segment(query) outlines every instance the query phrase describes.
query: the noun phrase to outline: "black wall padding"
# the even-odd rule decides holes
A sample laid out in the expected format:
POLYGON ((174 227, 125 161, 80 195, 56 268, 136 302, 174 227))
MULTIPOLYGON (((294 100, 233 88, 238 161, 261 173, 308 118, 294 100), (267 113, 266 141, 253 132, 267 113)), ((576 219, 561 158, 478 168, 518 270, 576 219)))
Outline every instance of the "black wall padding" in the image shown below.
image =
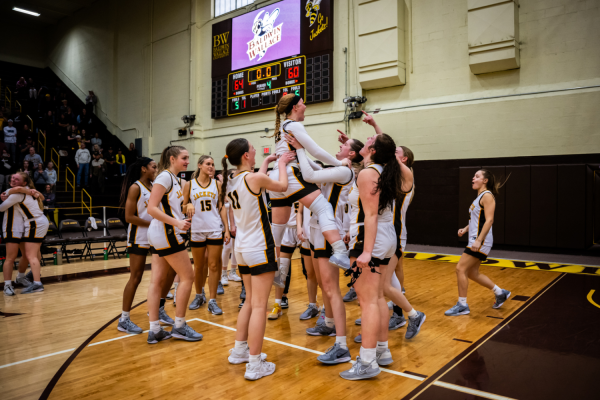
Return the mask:
POLYGON ((585 188, 586 166, 583 164, 573 165, 558 165, 558 200, 557 204, 558 208, 557 221, 557 247, 565 248, 580 249, 585 248, 585 188))
MULTIPOLYGON (((477 192, 472 187, 472 180, 475 174, 482 167, 479 166, 475 167, 459 167, 459 183, 458 220, 459 224, 456 230, 463 228, 468 225, 469 219, 470 206, 477 196, 477 192)), ((457 240, 462 243, 468 243, 468 234, 466 234, 457 240)))
MULTIPOLYGON (((505 187, 500 189, 499 195, 495 197, 496 205, 494 216, 494 221, 492 229, 493 235, 493 240, 494 244, 505 244, 505 187)), ((484 166, 484 168, 490 171, 500 183, 506 181, 506 166, 484 166)))
POLYGON ((592 237, 586 240, 586 245, 595 244, 600 244, 600 170, 599 166, 595 166, 591 179, 592 185, 591 194, 592 192, 592 203, 591 216, 590 220, 592 221, 592 237))
POLYGON ((505 210, 506 214, 505 221, 505 244, 526 246, 530 244, 531 187, 531 177, 530 173, 531 169, 528 164, 523 166, 506 166, 506 173, 511 174, 510 178, 507 182, 505 191, 506 201, 505 210))
POLYGON ((557 192, 558 188, 557 183, 557 165, 531 165, 531 212, 530 245, 541 247, 556 247, 557 223, 557 192))

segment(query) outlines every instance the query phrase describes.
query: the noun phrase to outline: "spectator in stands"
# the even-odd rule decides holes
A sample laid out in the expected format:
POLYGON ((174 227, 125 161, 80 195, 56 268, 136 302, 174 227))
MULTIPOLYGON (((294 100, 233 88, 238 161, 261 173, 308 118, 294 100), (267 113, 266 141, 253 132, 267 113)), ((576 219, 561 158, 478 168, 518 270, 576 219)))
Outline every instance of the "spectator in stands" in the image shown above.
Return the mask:
POLYGON ((72 124, 69 128, 69 135, 71 138, 75 138, 75 136, 80 135, 81 135, 81 131, 78 128, 76 124, 72 124))
POLYGON ((45 114, 49 111, 52 111, 54 108, 52 102, 51 95, 48 93, 46 93, 43 99, 40 103, 39 109, 41 113, 45 114))
POLYGON ((25 93, 27 88, 27 83, 24 77, 20 77, 16 84, 15 94, 18 99, 26 97, 25 93))
POLYGON ((77 178, 77 187, 81 187, 81 178, 83 174, 84 180, 84 186, 87 187, 88 185, 89 164, 91 161, 91 156, 89 152, 86 148, 85 143, 81 143, 81 146, 79 150, 78 149, 75 156, 75 160, 78 167, 77 178))
POLYGON ((10 154, 5 150, 4 150, 1 157, 0 162, 0 193, 6 188, 10 188, 10 177, 13 171, 13 166, 10 154))
POLYGON ((3 131, 4 133, 4 140, 9 153, 12 157, 12 160, 15 161, 17 160, 16 154, 17 144, 17 129, 13 125, 13 120, 9 119, 7 123, 8 125, 4 127, 3 131))
POLYGON ((114 155, 112 147, 111 148, 110 146, 108 151, 104 156, 104 161, 106 165, 106 173, 107 177, 109 177, 116 176, 117 172, 116 171, 116 162, 115 155, 114 155))
POLYGON ((118 164, 119 168, 119 172, 121 176, 125 176, 127 168, 125 155, 123 155, 122 151, 119 147, 116 157, 116 163, 118 164))
POLYGON ((80 135, 76 135, 75 137, 68 137, 69 145, 72 151, 77 149, 77 150, 81 148, 81 144, 83 143, 80 135))
POLYGON ((68 133, 68 130, 70 126, 70 124, 64 114, 61 114, 58 121, 59 131, 65 133, 65 134, 68 133))
POLYGON ((68 121, 73 125, 78 125, 76 116, 75 115, 71 107, 68 107, 65 115, 68 121))
POLYGON ((91 127, 92 123, 93 123, 91 115, 89 114, 88 113, 86 108, 83 108, 77 118, 77 121, 80 126, 85 127, 91 127))
POLYGON ((21 144, 18 145, 18 161, 21 162, 24 160, 27 155, 29 155, 30 149, 31 148, 33 148, 33 139, 31 136, 27 137, 25 143, 21 144))
POLYGON ((92 169, 90 175, 91 180, 92 179, 92 188, 98 188, 98 192, 104 193, 105 170, 105 166, 104 161, 102 158, 102 154, 98 152, 94 152, 94 158, 91 163, 92 169))
POLYGON ((31 177, 33 177, 33 170, 31 165, 28 160, 23 160, 21 167, 15 172, 22 172, 26 173, 31 177))
POLYGON ((92 154, 96 152, 102 154, 103 152, 101 148, 96 144, 94 144, 92 150, 92 154))
POLYGON ((46 171, 47 174, 49 179, 48 183, 51 185, 53 189, 56 184, 58 177, 57 172, 52 161, 51 161, 47 163, 46 171))
POLYGON ((29 161, 29 162, 32 166, 33 170, 34 170, 38 169, 38 165, 41 165, 43 168, 43 161, 40 155, 35 152, 35 147, 31 146, 29 149, 29 154, 25 156, 24 160, 29 161))
POLYGON ((81 134, 82 142, 86 143, 86 146, 90 146, 91 143, 90 138, 89 138, 85 129, 81 129, 81 134))
MULTIPOLYGON (((4 111, 0 111, 0 130, 2 130, 3 129, 5 124, 6 124, 7 120, 4 115, 4 111)), ((5 107, 1 108, 4 109, 4 108, 5 107)))
POLYGON ((94 136, 91 140, 91 144, 94 145, 98 145, 100 148, 102 145, 102 140, 99 136, 99 133, 96 132, 94 136))
POLYGON ((86 105, 85 106, 87 110, 87 113, 91 115, 94 113, 94 106, 97 102, 97 98, 94 93, 93 91, 89 91, 89 93, 85 100, 86 105))
POLYGON ((43 163, 40 162, 34 172, 33 181, 36 188, 41 193, 45 191, 45 187, 49 184, 49 180, 50 180, 46 172, 43 167, 43 163))
POLYGON ((43 205, 44 203, 44 208, 46 208, 50 209, 55 208, 56 204, 56 196, 54 192, 52 190, 52 185, 48 184, 43 192, 44 198, 43 205))
POLYGON ((37 97, 38 93, 34 83, 33 78, 29 78, 28 83, 28 88, 29 98, 34 100, 38 98, 37 97))
POLYGON ((52 111, 53 110, 48 110, 45 114, 41 121, 40 126, 43 129, 49 134, 51 135, 55 132, 56 128, 55 116, 54 115, 52 111))
POLYGON ((128 163, 126 164, 131 165, 137 161, 138 157, 137 149, 135 147, 134 143, 130 143, 127 156, 128 163))
POLYGON ((68 102, 66 99, 62 99, 61 102, 62 103, 60 107, 59 106, 59 111, 61 114, 65 114, 67 113, 69 108, 68 106, 68 102))
POLYGON ((18 141, 20 142, 24 141, 27 137, 35 137, 34 133, 32 132, 27 124, 23 124, 23 129, 18 136, 18 141))

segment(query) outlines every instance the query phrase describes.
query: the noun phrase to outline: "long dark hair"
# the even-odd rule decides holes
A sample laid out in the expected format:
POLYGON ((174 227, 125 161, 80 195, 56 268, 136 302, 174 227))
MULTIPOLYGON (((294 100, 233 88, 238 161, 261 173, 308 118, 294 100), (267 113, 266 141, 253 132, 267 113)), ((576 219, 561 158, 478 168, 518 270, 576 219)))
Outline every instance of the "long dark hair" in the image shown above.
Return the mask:
MULTIPOLYGON (((228 167, 227 164, 227 160, 231 165, 238 166, 241 164, 241 160, 243 155, 250 150, 250 145, 247 139, 242 138, 238 138, 231 141, 226 147, 226 155, 222 159, 222 163, 223 171, 227 171, 228 167)), ((220 204, 225 204, 225 198, 228 180, 229 178, 229 173, 225 173, 223 177, 223 183, 221 188, 220 199, 220 204)))
POLYGON ((500 188, 504 186, 508 179, 510 175, 510 173, 502 183, 499 179, 498 180, 492 172, 486 169, 480 169, 483 175, 484 179, 488 180, 486 187, 489 191, 491 191, 494 197, 498 196, 500 188))
POLYGON ((375 141, 370 148, 375 150, 375 153, 371 155, 371 161, 377 164, 383 165, 383 170, 377 182, 377 185, 373 194, 380 192, 379 201, 378 213, 382 214, 387 207, 392 207, 394 200, 402 194, 401 190, 402 184, 402 175, 400 167, 396 159, 395 154, 396 145, 393 139, 388 135, 383 133, 377 136, 375 141))
POLYGON ((126 202, 129 188, 138 180, 140 180, 142 172, 142 167, 146 167, 154 160, 147 157, 143 157, 139 159, 128 168, 127 172, 122 184, 120 199, 120 207, 124 207, 126 202))

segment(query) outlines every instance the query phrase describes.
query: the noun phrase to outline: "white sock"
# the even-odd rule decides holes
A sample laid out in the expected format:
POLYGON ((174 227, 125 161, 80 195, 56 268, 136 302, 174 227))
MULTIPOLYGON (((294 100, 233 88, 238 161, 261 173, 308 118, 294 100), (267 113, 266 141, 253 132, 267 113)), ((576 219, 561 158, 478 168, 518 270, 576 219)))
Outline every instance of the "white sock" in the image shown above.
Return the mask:
POLYGON ((128 312, 122 311, 122 315, 120 319, 120 321, 124 321, 128 319, 130 319, 130 312, 128 312))
POLYGON ((388 341, 382 342, 378 341, 377 344, 376 350, 378 350, 382 351, 386 349, 388 349, 388 341))
POLYGON ((33 283, 38 285, 42 285, 42 282, 40 281, 34 281, 33 283))
POLYGON ((213 302, 216 303, 216 299, 209 299, 209 302, 213 302))
POLYGON ((417 311, 413 308, 409 313, 408 311, 408 316, 409 318, 416 317, 417 315, 417 311))
POLYGON ((340 344, 340 347, 344 349, 348 349, 347 345, 346 336, 336 336, 336 338, 335 342, 340 344))
POLYGON ((347 254, 347 251, 345 243, 341 239, 331 244, 333 251, 334 254, 339 253, 347 254))
POLYGON ((334 327, 334 318, 331 318, 325 317, 325 323, 328 328, 330 328, 334 327))
POLYGON ((275 299, 276 304, 281 305, 282 299, 275 299))
POLYGON ((234 348, 237 350, 245 350, 247 347, 247 341, 237 341, 236 339, 234 348))
POLYGON ((17 274, 17 278, 24 278, 26 274, 24 273, 18 272, 17 274))
POLYGON ((493 289, 492 289, 496 296, 497 295, 502 295, 503 292, 501 288, 496 285, 495 285, 493 289))
POLYGON ((309 306, 312 307, 316 308, 316 303, 309 303, 309 306))
POLYGON ((150 321, 150 330, 155 333, 158 333, 160 330, 160 326, 159 321, 150 321))
POLYGON ((175 327, 178 328, 182 327, 185 323, 185 318, 176 317, 175 320, 175 327))
POLYGON ((463 306, 467 306, 467 297, 459 297, 458 300, 459 303, 463 306))
POLYGON ((11 286, 12 288, 12 280, 5 280, 5 286, 11 286))
POLYGON ((222 276, 226 276, 227 275, 227 271, 228 270, 224 269, 222 271, 222 276))
POLYGON ((205 294, 205 290, 203 286, 202 290, 202 294, 205 294))
POLYGON ((174 282, 174 289, 176 290, 178 286, 179 282, 174 282))
POLYGON ((249 355, 249 364, 256 364, 260 363, 261 357, 261 355, 259 354, 257 355, 249 355))
POLYGON ((374 361, 376 358, 376 348, 365 348, 361 346, 360 351, 360 357, 363 364, 363 365, 367 365, 374 361))

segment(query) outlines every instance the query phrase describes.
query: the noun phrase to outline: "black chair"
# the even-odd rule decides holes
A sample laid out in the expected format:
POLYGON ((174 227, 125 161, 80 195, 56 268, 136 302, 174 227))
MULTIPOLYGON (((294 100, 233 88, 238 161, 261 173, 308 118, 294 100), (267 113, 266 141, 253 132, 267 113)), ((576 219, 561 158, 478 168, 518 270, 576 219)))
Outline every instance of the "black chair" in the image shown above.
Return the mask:
MULTIPOLYGON (((54 247, 56 246, 60 247, 58 251, 62 251, 62 246, 67 242, 61 238, 59 234, 59 231, 56 225, 53 221, 49 221, 49 226, 48 231, 42 243, 42 246, 54 247)), ((42 254, 42 265, 45 265, 45 259, 42 254)), ((53 260, 53 255, 52 258, 53 260)))
MULTIPOLYGON (((70 263, 67 246, 83 244, 86 245, 86 239, 85 232, 77 220, 71 219, 67 219, 59 222, 59 233, 61 238, 64 242, 61 247, 62 247, 62 251, 65 256, 67 263, 70 263)), ((80 256, 80 261, 83 257, 83 250, 80 256)))
POLYGON ((86 220, 84 228, 87 236, 86 246, 84 250, 84 258, 90 257, 92 261, 97 254, 92 253, 95 250, 103 250, 104 248, 104 243, 110 243, 107 249, 110 255, 112 253, 114 259, 114 251, 111 250, 110 244, 114 237, 104 233, 105 227, 106 227, 102 221, 98 219, 95 220, 97 228, 95 230, 92 224, 89 219, 86 220), (92 244, 102 243, 103 245, 101 248, 93 248, 92 244))
POLYGON ((117 255, 118 258, 120 258, 118 248, 125 248, 122 253, 125 254, 127 247, 127 228, 119 218, 108 218, 106 221, 106 225, 108 233, 112 238, 108 247, 109 252, 114 251, 117 255), (117 242, 125 242, 125 245, 121 246, 116 245, 117 242))

